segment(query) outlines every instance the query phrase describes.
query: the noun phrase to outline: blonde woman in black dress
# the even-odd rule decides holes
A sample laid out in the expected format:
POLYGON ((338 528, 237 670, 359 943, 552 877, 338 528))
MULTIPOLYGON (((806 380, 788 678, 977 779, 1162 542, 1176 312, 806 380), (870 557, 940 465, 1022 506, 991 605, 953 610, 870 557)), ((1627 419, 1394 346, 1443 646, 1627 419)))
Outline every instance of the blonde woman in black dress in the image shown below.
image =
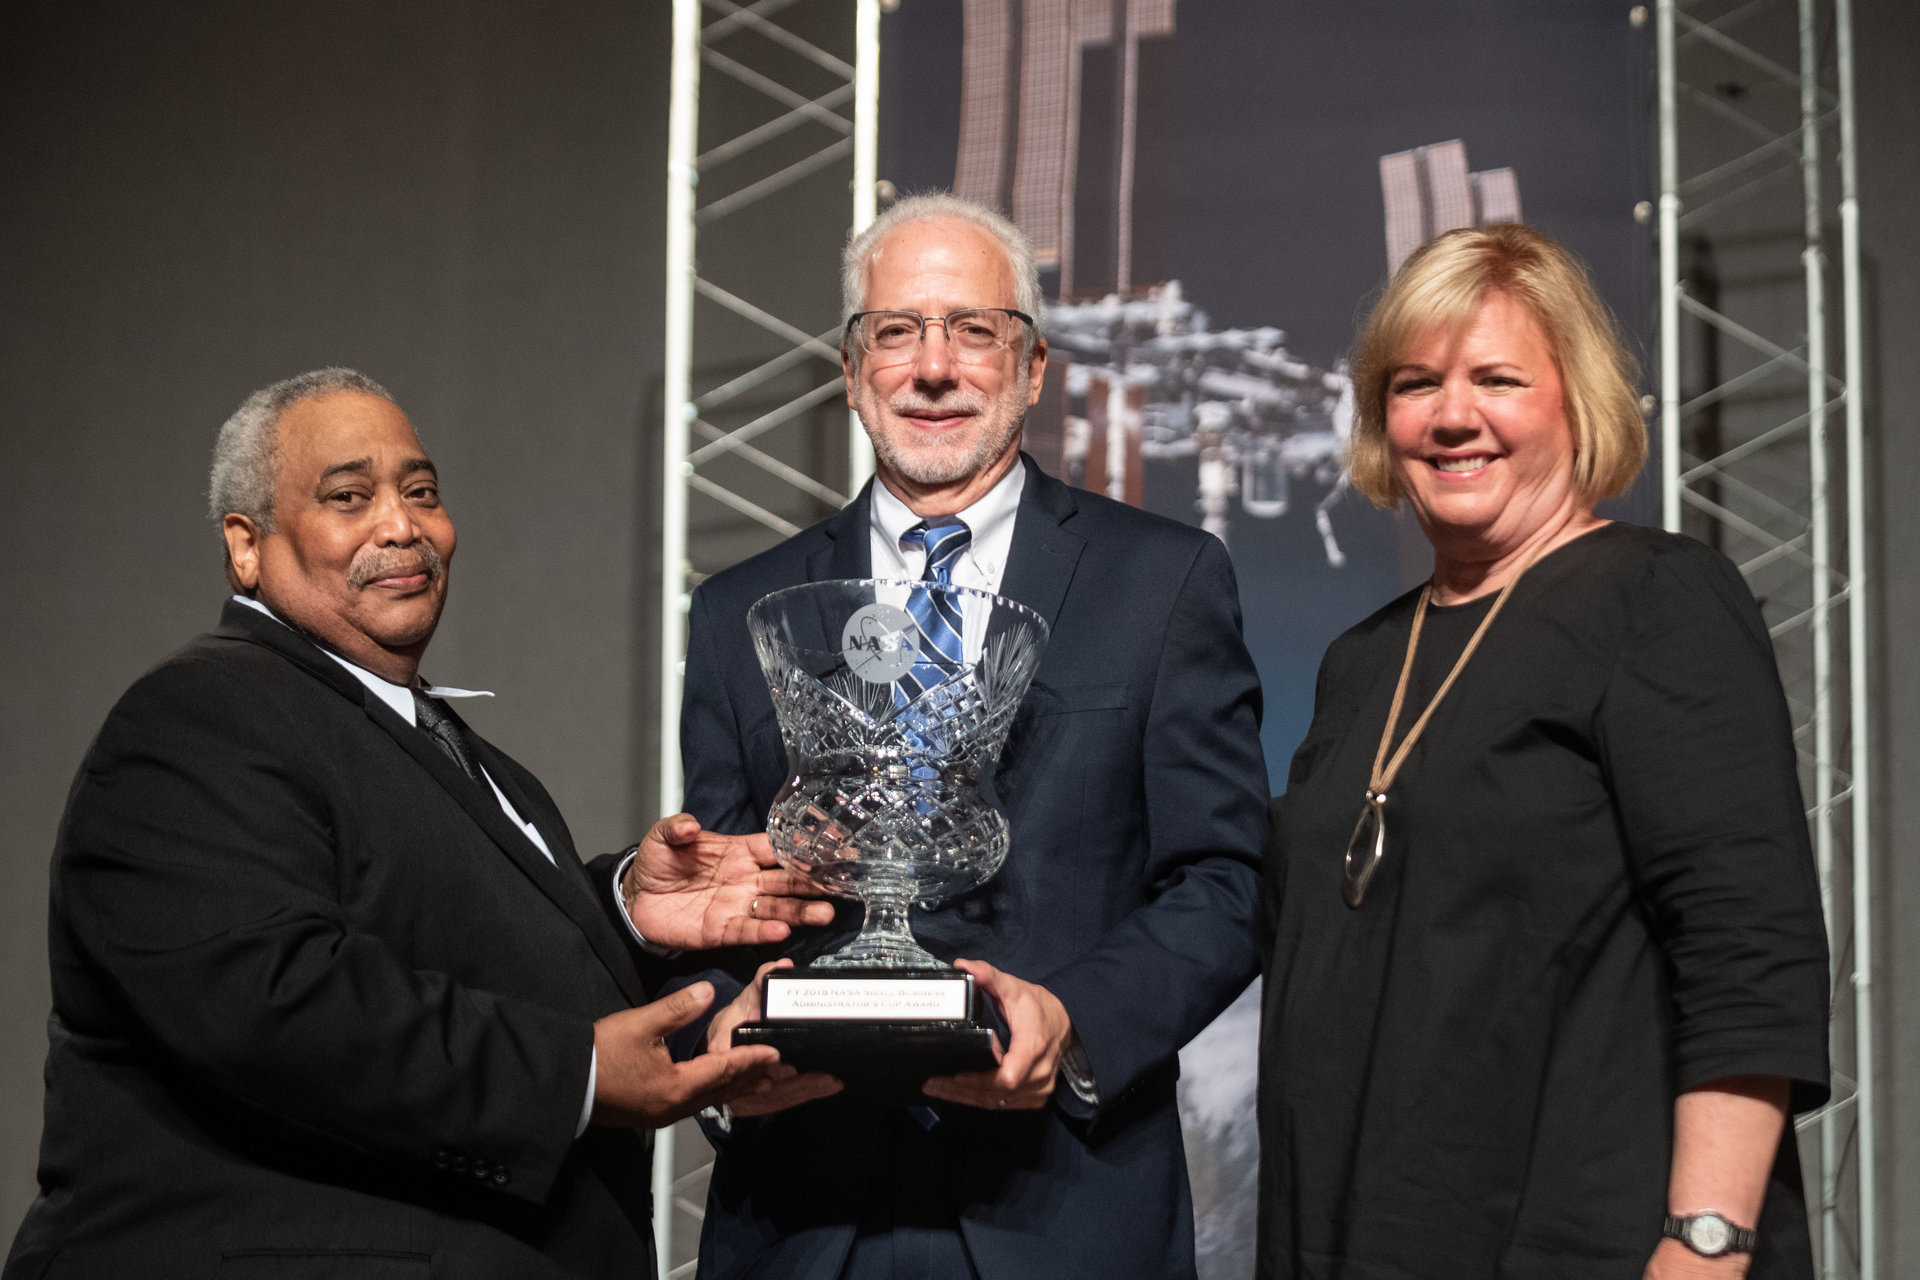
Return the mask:
POLYGON ((1595 516, 1639 474, 1647 449, 1628 357, 1581 267, 1544 233, 1514 224, 1445 234, 1407 262, 1376 307, 1357 348, 1353 484, 1380 506, 1406 501, 1435 551, 1431 582, 1360 623, 1330 646, 1319 676, 1314 719, 1274 808, 1266 874, 1260 1119, 1263 1150, 1260 1277, 1567 1277, 1617 1279, 1811 1275, 1808 1234, 1788 1116, 1826 1096, 1826 946, 1786 710, 1762 618, 1736 567, 1700 542, 1595 516))

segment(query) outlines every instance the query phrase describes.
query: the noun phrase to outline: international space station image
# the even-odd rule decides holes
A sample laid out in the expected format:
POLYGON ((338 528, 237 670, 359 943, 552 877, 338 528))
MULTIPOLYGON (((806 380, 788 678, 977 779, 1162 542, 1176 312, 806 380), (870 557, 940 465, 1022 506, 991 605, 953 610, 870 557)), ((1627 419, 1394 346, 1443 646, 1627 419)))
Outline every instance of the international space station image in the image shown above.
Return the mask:
MULTIPOLYGON (((1204 528, 1230 543, 1231 515, 1277 519, 1302 504, 1311 508, 1327 561, 1336 569, 1345 563, 1330 513, 1346 489, 1341 466, 1355 410, 1346 362, 1322 368, 1287 350, 1285 329, 1276 325, 1213 329, 1199 299, 1187 298, 1178 279, 1152 279, 1135 228, 1165 216, 1148 205, 1165 197, 1138 176, 1143 103, 1164 103, 1165 47, 1174 33, 1175 0, 1017 0, 970 0, 964 0, 960 117, 954 190, 1007 211, 1032 240, 1050 298, 1045 320, 1050 352, 1045 391, 1027 423, 1027 447, 1044 468, 1077 485, 1143 506, 1147 467, 1176 464, 1196 474, 1194 502, 1204 528)), ((1513 169, 1469 173, 1465 144, 1456 139, 1379 158, 1389 272, 1429 237, 1447 229, 1520 219, 1519 187, 1513 169)))

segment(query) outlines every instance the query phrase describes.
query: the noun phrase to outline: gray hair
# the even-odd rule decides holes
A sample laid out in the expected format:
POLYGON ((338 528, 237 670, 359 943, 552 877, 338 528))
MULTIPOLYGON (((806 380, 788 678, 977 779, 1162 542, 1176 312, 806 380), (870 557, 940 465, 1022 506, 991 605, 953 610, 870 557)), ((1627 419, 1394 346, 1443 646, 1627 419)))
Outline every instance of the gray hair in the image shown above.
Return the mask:
POLYGON ((842 259, 842 331, 864 302, 866 264, 880 241, 895 230, 912 223, 940 219, 952 219, 970 223, 990 235, 1003 250, 1015 281, 1015 307, 1033 319, 1027 328, 1023 355, 1029 357, 1042 331, 1044 301, 1031 242, 1013 222, 987 205, 942 190, 903 198, 886 209, 866 229, 850 237, 842 259))
POLYGON ((272 533, 276 479, 278 421, 295 403, 347 391, 361 392, 393 402, 392 394, 362 373, 343 367, 325 367, 279 381, 251 394, 219 430, 210 471, 209 514, 217 522, 230 513, 244 515, 263 533, 272 533))

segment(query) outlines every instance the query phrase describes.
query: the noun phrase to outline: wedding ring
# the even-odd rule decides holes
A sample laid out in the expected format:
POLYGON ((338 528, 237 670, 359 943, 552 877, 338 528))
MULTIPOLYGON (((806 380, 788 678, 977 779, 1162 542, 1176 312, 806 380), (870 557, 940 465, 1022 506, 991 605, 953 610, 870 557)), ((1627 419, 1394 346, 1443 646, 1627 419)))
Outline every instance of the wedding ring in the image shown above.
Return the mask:
POLYGON ((748 913, 750 917, 757 919, 757 913, 758 897, 751 900, 748 913))

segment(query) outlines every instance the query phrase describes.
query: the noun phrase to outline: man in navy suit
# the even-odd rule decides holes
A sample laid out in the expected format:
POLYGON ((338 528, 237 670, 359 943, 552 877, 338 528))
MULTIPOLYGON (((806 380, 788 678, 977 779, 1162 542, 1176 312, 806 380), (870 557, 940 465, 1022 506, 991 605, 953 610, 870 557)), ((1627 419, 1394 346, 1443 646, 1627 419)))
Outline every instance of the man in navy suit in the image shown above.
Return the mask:
MULTIPOLYGON (((786 771, 778 725, 744 625, 747 608, 762 594, 805 581, 874 576, 937 579, 998 592, 1032 607, 1052 623, 1050 644, 1005 748, 996 788, 1012 825, 1011 853, 988 884, 913 917, 919 940, 973 975, 1000 1006, 1011 1032, 998 1070, 927 1081, 927 1107, 869 1107, 845 1096, 820 1099, 818 1077, 798 1076, 739 1104, 707 1129, 718 1147, 702 1239, 701 1275, 1005 1280, 1016 1276, 1191 1277, 1194 1233, 1175 1096, 1178 1049, 1229 1003, 1257 971, 1252 922, 1267 789, 1259 739, 1259 683, 1243 642, 1230 558, 1212 535, 1061 484, 1019 452, 1024 414, 1040 393, 1046 358, 1037 272, 1025 237, 997 213, 949 195, 902 200, 847 247, 842 359, 849 398, 876 447, 878 478, 838 515, 703 583, 692 599, 683 728, 687 810, 716 831, 759 831, 786 771)), ((710 1023, 700 1044, 717 1052, 757 1003, 751 988, 710 1023)), ((844 943, 858 910, 801 952, 815 955, 844 943)), ((746 970, 716 978, 726 1000, 746 970)))

